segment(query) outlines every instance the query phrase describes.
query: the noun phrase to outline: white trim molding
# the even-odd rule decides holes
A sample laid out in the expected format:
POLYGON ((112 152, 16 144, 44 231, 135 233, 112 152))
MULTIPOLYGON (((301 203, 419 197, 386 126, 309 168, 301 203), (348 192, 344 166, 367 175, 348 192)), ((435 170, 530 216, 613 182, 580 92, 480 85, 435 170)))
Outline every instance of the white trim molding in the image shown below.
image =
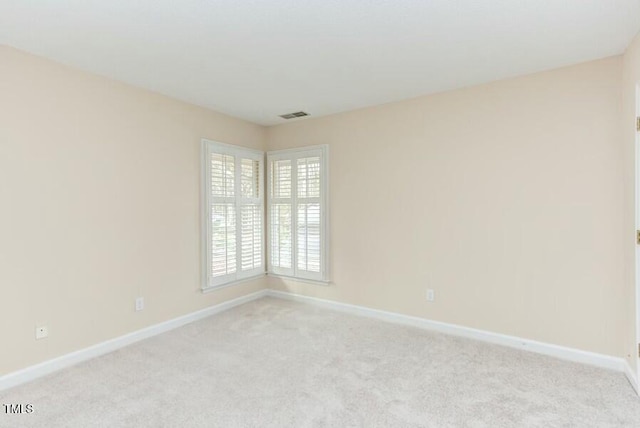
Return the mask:
POLYGON ((267 277, 278 279, 294 281, 295 282, 304 283, 323 286, 327 286, 331 285, 331 280, 318 280, 308 279, 297 277, 285 275, 270 273, 266 273, 267 277))
POLYGON ((140 341, 166 332, 235 307, 267 296, 267 290, 261 290, 256 292, 223 302, 207 308, 194 312, 126 334, 71 353, 4 375, 0 377, 0 391, 25 383, 88 360, 114 351, 140 341))
MULTIPOLYGON (((390 312, 334 301, 274 290, 268 290, 267 296, 311 304, 348 313, 405 325, 408 325, 438 332, 529 351, 570 361, 591 365, 624 373, 629 378, 631 370, 625 360, 621 358, 522 338, 432 320, 390 312)), ((628 379, 636 389, 638 387, 635 377, 628 379)))
POLYGON ((638 380, 629 364, 622 358, 575 349, 492 332, 465 327, 421 318, 323 299, 305 296, 287 292, 265 289, 240 297, 118 337, 38 364, 0 377, 0 391, 25 383, 74 365, 105 354, 196 321, 219 313, 266 296, 310 304, 347 313, 420 328, 533 352, 571 361, 617 371, 624 374, 635 391, 640 394, 638 380))
POLYGON ((637 394, 640 395, 640 390, 637 377, 634 371, 631 367, 629 363, 626 361, 624 361, 624 373, 627 379, 637 394))
POLYGON ((262 278, 266 277, 266 272, 264 272, 259 274, 249 277, 239 279, 220 285, 201 288, 201 293, 208 293, 213 292, 226 287, 233 286, 243 283, 253 281, 262 278))

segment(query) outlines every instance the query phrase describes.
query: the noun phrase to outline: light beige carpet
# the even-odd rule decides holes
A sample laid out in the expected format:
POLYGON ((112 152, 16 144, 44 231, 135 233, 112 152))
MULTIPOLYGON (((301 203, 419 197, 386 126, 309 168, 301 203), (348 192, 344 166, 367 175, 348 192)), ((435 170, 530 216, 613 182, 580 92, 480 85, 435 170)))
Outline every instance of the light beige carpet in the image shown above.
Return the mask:
POLYGON ((281 300, 264 298, 115 352, 0 394, 0 403, 32 403, 34 414, 6 415, 0 405, 0 427, 430 427, 640 427, 640 401, 622 374, 515 350, 281 300))

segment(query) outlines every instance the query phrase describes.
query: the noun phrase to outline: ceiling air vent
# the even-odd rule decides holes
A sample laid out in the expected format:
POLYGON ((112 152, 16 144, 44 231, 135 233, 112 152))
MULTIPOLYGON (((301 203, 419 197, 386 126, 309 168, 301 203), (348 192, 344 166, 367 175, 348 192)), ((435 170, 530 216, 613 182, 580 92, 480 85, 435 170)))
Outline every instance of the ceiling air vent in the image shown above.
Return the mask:
POLYGON ((281 118, 286 119, 290 119, 302 117, 310 115, 308 113, 301 111, 297 112, 296 112, 280 115, 281 118))

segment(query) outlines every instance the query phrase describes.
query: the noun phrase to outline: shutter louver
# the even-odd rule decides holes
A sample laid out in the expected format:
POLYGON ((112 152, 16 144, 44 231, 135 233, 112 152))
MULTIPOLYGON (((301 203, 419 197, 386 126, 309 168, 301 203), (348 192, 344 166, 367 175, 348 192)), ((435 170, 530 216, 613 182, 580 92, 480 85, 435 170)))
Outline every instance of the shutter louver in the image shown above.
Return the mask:
POLYGON ((242 207, 241 220, 242 230, 241 234, 242 246, 242 259, 241 268, 243 271, 255 269, 261 265, 262 255, 262 228, 261 211, 260 207, 253 205, 246 205, 242 207))
POLYGON ((232 156, 213 153, 211 156, 211 192, 213 197, 233 197, 235 193, 235 164, 234 157, 232 156))
POLYGON ((212 215, 211 236, 211 276, 216 277, 233 273, 236 271, 236 247, 235 208, 233 204, 217 204, 213 203, 211 211, 212 215))
POLYGON ((241 164, 241 191, 242 197, 259 198, 259 167, 260 163, 258 161, 251 159, 242 159, 241 164))
POLYGON ((320 207, 318 203, 298 203, 297 226, 297 266, 298 270, 320 273, 320 207))
POLYGON ((271 165, 272 171, 270 183, 271 195, 271 210, 270 214, 271 222, 270 238, 271 246, 270 250, 271 258, 271 265, 285 272, 292 268, 293 245, 292 228, 292 160, 274 160, 271 165))
POLYGON ((292 192, 292 181, 291 160, 281 160, 273 162, 272 187, 272 199, 290 199, 292 192))
POLYGON ((320 242, 320 179, 320 157, 309 157, 297 159, 297 270, 320 273, 320 255, 321 251, 320 242))
POLYGON ((297 160, 297 180, 298 198, 320 198, 320 159, 317 157, 311 157, 309 158, 302 158, 297 160))
POLYGON ((242 248, 241 271, 250 271, 262 267, 263 228, 263 210, 260 185, 260 162, 256 160, 243 158, 241 162, 241 236, 242 248))
POLYGON ((236 269, 236 244, 235 239, 236 235, 235 212, 234 205, 228 200, 235 195, 235 162, 233 156, 215 153, 211 153, 211 194, 212 198, 211 215, 211 277, 218 277, 234 273, 236 269))
POLYGON ((292 269, 292 231, 291 204, 273 204, 271 208, 271 255, 272 257, 271 262, 272 266, 287 269, 292 269))

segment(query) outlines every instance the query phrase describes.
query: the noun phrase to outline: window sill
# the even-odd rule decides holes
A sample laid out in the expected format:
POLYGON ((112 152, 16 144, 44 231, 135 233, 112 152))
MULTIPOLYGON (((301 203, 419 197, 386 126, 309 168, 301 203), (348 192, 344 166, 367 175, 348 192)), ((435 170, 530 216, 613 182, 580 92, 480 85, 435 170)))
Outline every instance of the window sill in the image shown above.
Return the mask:
POLYGON ((285 275, 271 273, 267 273, 267 276, 270 277, 279 278, 298 282, 311 284, 315 285, 328 286, 331 284, 331 280, 317 280, 305 278, 296 277, 285 275))
POLYGON ((202 294, 215 291, 224 288, 231 286, 237 285, 242 283, 258 279, 266 276, 266 273, 260 273, 262 274, 255 275, 248 277, 231 281, 223 284, 212 286, 201 287, 202 294))

